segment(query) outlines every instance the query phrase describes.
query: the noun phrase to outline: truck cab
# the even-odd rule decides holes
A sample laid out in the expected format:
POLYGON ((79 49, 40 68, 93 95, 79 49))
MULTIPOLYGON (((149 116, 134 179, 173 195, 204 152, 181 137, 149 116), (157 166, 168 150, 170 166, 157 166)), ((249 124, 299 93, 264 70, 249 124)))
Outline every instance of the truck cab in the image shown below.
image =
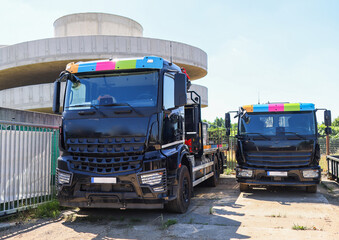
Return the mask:
POLYGON ((62 123, 60 127, 60 154, 57 171, 58 187, 58 198, 62 206, 86 207, 128 208, 161 208, 165 206, 172 211, 182 213, 186 211, 189 205, 195 177, 194 169, 198 163, 213 162, 209 165, 202 165, 197 170, 204 170, 203 181, 214 175, 214 158, 203 154, 203 144, 191 150, 185 143, 185 139, 202 143, 201 119, 191 116, 200 116, 200 103, 187 104, 187 94, 189 83, 188 75, 176 65, 159 57, 150 56, 142 58, 94 61, 88 62, 70 63, 55 83, 53 111, 57 113, 60 108, 60 82, 66 82, 62 113, 62 123), (193 118, 185 122, 185 114, 193 118), (187 128, 194 132, 186 132, 187 128))
MULTIPOLYGON (((284 186, 305 186, 308 192, 316 192, 317 186, 321 177, 321 170, 319 165, 320 155, 320 149, 318 141, 318 136, 316 114, 316 110, 314 104, 310 103, 279 103, 277 104, 259 104, 242 106, 237 114, 238 120, 238 127, 236 155, 237 162, 236 173, 237 180, 240 184, 240 190, 245 191, 251 186, 261 185, 265 186, 269 185, 284 186)), ((230 119, 229 115, 225 117, 230 119)))

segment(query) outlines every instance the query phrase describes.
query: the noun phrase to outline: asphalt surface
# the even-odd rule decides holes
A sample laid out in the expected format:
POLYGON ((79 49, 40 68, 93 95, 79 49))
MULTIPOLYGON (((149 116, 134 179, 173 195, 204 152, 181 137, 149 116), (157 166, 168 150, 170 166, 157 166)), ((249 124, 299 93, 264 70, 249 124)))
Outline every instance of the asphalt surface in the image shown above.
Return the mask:
POLYGON ((222 176, 217 187, 211 188, 199 186, 194 189, 195 194, 188 212, 182 215, 168 213, 163 210, 132 210, 92 209, 84 211, 68 210, 60 218, 53 220, 39 220, 0 230, 0 239, 23 239, 27 240, 34 239, 122 239, 290 239, 339 239, 339 185, 326 179, 318 186, 318 192, 314 194, 306 193, 304 188, 279 187, 264 189, 254 189, 244 193, 239 193, 239 187, 235 180, 234 176, 222 176))

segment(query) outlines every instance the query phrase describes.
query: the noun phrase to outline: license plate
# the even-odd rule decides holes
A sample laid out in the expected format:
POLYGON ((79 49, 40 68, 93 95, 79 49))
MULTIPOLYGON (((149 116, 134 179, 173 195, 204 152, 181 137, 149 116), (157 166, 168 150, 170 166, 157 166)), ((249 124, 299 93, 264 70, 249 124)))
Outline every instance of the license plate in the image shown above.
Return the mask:
POLYGON ((113 184, 117 183, 117 178, 113 177, 92 177, 91 179, 91 183, 115 183, 113 184))
POLYGON ((276 177, 274 176, 281 177, 287 177, 288 175, 288 173, 287 172, 275 171, 268 171, 267 174, 268 176, 272 176, 276 177))

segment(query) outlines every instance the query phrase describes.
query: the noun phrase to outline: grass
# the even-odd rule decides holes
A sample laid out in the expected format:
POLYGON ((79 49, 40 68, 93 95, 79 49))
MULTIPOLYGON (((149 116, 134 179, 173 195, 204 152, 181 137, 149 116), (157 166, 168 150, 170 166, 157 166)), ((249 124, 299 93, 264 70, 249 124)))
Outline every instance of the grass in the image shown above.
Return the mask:
POLYGON ((309 229, 305 226, 301 226, 297 224, 294 224, 292 228, 294 230, 306 230, 309 229))
POLYGON ((57 200, 53 200, 53 201, 45 203, 40 205, 36 208, 35 217, 38 218, 57 218, 60 214, 60 212, 61 208, 59 203, 57 200))
POLYGON ((229 168, 228 168, 224 170, 224 174, 229 175, 230 175, 235 171, 229 168))
POLYGON ((266 215, 266 217, 279 218, 286 218, 286 215, 282 215, 279 213, 278 215, 274 214, 268 215, 266 215))
POLYGON ((328 167, 326 159, 326 155, 325 154, 321 155, 321 157, 319 163, 320 166, 323 171, 326 172, 328 171, 328 167))
POLYGON ((177 220, 175 219, 168 219, 167 221, 162 224, 162 229, 167 229, 168 227, 177 223, 177 220))
POLYGON ((44 203, 39 205, 35 208, 29 208, 23 211, 21 211, 13 215, 11 215, 2 219, 4 221, 17 222, 21 223, 29 221, 33 219, 49 218, 53 218, 54 219, 59 217, 62 209, 63 210, 67 208, 65 208, 60 206, 59 202, 56 200, 52 200, 52 201, 44 203))

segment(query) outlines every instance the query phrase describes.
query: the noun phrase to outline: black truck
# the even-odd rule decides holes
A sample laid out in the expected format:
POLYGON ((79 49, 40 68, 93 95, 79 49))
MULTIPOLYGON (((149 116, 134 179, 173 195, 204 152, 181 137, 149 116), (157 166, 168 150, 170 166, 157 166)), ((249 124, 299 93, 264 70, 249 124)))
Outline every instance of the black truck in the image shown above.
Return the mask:
POLYGON ((53 109, 55 113, 60 112, 60 102, 61 82, 66 82, 62 113, 62 123, 60 127, 60 149, 61 155, 58 159, 57 177, 58 189, 57 195, 61 205, 84 208, 166 208, 171 211, 182 213, 186 212, 192 195, 193 187, 204 181, 211 186, 215 186, 224 166, 224 146, 219 143, 208 146, 207 125, 201 121, 201 98, 195 91, 188 91, 190 84, 188 75, 178 66, 159 57, 150 56, 142 58, 70 63, 55 82, 53 109), (187 104, 187 95, 191 100, 191 104, 187 104))
MULTIPOLYGON (((276 103, 274 104, 263 104, 247 105, 240 108, 236 115, 238 118, 238 128, 236 150, 236 159, 238 164, 236 168, 236 176, 237 180, 240 184, 240 191, 247 191, 250 186, 265 186, 269 185, 284 186, 288 185, 295 186, 305 186, 307 191, 313 193, 317 191, 317 186, 321 177, 321 169, 319 165, 320 155, 320 148, 318 142, 318 135, 316 115, 316 110, 325 110, 325 125, 330 126, 331 124, 330 110, 320 109, 315 109, 314 104, 310 103, 276 103)), ((230 135, 230 112, 225 114, 225 125, 227 129, 227 135, 230 135)))

